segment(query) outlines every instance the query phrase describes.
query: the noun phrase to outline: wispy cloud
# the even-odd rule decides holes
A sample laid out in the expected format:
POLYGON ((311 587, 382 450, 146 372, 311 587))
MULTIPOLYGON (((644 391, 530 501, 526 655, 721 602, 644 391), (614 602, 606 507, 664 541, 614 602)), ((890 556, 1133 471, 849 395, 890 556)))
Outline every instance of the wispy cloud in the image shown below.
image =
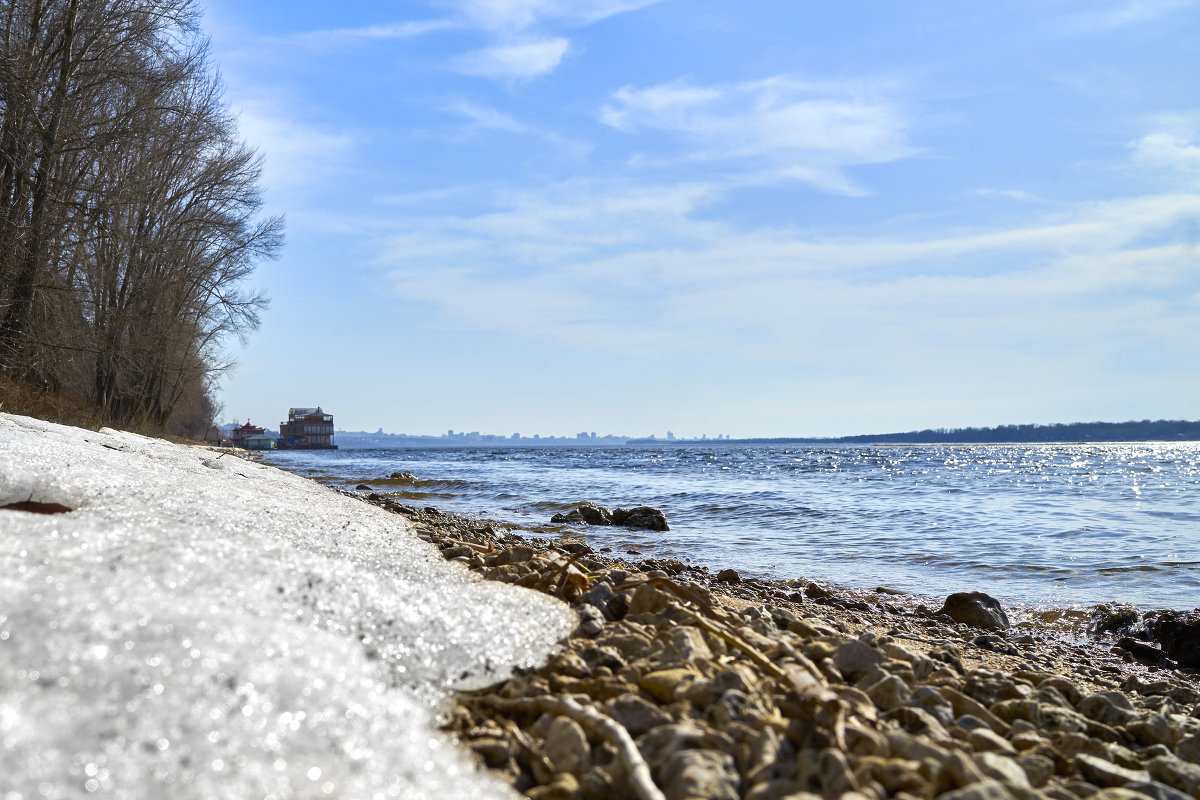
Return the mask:
POLYGON ((559 64, 568 51, 569 41, 564 38, 557 38, 491 47, 463 54, 454 61, 456 69, 466 74, 497 79, 528 79, 552 72, 559 64))
POLYGON ((357 27, 347 27, 303 32, 286 36, 281 38, 291 44, 313 47, 329 47, 342 46, 370 41, 392 41, 413 39, 441 31, 451 30, 460 26, 455 20, 447 19, 414 20, 357 27))
POLYGON ((599 112, 602 123, 631 134, 646 129, 665 132, 684 141, 686 158, 699 161, 740 162, 746 172, 805 182, 827 191, 843 194, 867 193, 844 173, 846 166, 891 162, 915 152, 907 140, 909 123, 900 106, 869 84, 812 83, 784 76, 752 82, 703 86, 681 81, 642 88, 625 87, 615 92, 610 103, 599 112))
POLYGON ((741 231, 694 213, 721 193, 713 185, 691 184, 659 187, 563 186, 548 194, 508 198, 502 210, 476 216, 413 219, 380 260, 392 266, 391 279, 400 295, 429 302, 459 323, 630 356, 674 357, 703 352, 781 363, 850 360, 858 364, 902 357, 902 347, 922 341, 921 353, 1018 348, 1018 340, 1045 335, 1051 325, 1059 347, 1096 349, 1098 340, 1152 340, 1166 347, 1196 319, 1200 278, 1195 269, 1196 250, 1183 232, 1200 217, 1200 194, 1179 193, 1078 205, 1015 227, 910 239, 860 237, 830 241, 772 229, 741 231), (851 352, 871 346, 880 353, 851 352))
POLYGON ((238 104, 239 131, 245 140, 264 154, 263 181, 271 202, 280 202, 291 192, 317 183, 340 170, 350 156, 355 139, 353 133, 307 122, 271 103, 250 101, 238 104))
POLYGON ((1122 0, 1114 3, 1095 4, 1086 11, 1080 13, 1071 18, 1071 27, 1081 30, 1108 30, 1153 21, 1177 11, 1196 6, 1196 0, 1122 0))
POLYGON ((1131 145, 1135 162, 1140 165, 1166 174, 1187 184, 1194 185, 1200 184, 1200 147, 1184 134, 1172 131, 1160 131, 1143 136, 1131 145))
POLYGON ((571 26, 589 25, 607 18, 658 3, 663 0, 462 0, 453 4, 461 15, 476 25, 489 29, 508 32, 519 32, 549 23, 571 26))
POLYGON ((1014 189, 1005 189, 994 187, 985 187, 970 190, 966 192, 967 196, 980 197, 998 197, 1025 203, 1043 203, 1047 202, 1044 198, 1024 190, 1014 189))

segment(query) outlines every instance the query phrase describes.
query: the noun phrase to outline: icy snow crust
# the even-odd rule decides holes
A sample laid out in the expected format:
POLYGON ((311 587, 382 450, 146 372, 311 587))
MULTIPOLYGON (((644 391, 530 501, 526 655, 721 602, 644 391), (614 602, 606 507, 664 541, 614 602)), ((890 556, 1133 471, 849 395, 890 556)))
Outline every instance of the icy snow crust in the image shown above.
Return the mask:
POLYGON ((136 798, 513 798, 510 789, 481 773, 434 726, 434 717, 448 690, 490 683, 516 667, 540 663, 575 622, 568 608, 540 594, 476 580, 415 537, 399 518, 294 475, 239 458, 109 430, 97 433, 0 413, 0 505, 29 500, 66 505, 72 513, 47 515, 0 509, 0 799, 105 796, 136 798))

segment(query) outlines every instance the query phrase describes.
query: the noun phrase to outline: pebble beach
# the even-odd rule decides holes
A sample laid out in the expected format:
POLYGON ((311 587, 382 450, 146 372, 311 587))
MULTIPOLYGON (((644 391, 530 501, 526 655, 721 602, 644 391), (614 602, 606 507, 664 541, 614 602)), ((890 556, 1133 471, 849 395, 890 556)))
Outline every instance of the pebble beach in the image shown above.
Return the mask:
POLYGON ((778 800, 917 798, 1200 798, 1200 686, 1196 673, 1119 637, 1120 607, 1040 614, 1002 628, 957 622, 933 599, 888 586, 866 593, 802 579, 775 581, 742 578, 732 570, 712 571, 669 560, 620 561, 600 554, 579 539, 522 537, 499 523, 403 505, 379 493, 367 499, 411 521, 420 537, 438 546, 444 556, 486 577, 552 594, 574 607, 580 624, 546 665, 480 691, 461 695, 443 724, 491 770, 529 798, 733 799, 778 800))

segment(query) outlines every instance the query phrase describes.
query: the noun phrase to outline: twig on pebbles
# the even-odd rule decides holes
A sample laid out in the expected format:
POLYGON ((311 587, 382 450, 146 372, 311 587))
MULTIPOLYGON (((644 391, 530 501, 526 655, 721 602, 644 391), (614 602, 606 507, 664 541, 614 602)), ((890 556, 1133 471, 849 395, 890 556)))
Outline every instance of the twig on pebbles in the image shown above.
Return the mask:
POLYGON ((665 800, 665 797, 653 782, 649 767, 628 731, 618 722, 593 708, 584 706, 569 697, 558 698, 547 696, 509 699, 493 695, 480 695, 471 699, 501 710, 515 710, 532 713, 547 713, 569 717, 595 734, 603 737, 617 749, 617 757, 625 768, 631 788, 639 800, 665 800))

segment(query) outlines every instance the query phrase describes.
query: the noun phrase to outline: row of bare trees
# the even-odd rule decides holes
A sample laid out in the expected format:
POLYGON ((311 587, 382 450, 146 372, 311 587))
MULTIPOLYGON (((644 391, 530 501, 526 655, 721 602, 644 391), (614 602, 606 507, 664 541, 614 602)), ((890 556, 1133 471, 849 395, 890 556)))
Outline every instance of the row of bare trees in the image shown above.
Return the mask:
POLYGON ((257 262, 276 255, 282 243, 282 219, 261 215, 260 157, 240 139, 199 26, 194 0, 0 0, 0 376, 86 398, 105 418, 117 424, 166 425, 174 416, 210 405, 213 380, 223 369, 221 342, 231 335, 241 336, 256 327, 265 299, 245 287, 257 262))

